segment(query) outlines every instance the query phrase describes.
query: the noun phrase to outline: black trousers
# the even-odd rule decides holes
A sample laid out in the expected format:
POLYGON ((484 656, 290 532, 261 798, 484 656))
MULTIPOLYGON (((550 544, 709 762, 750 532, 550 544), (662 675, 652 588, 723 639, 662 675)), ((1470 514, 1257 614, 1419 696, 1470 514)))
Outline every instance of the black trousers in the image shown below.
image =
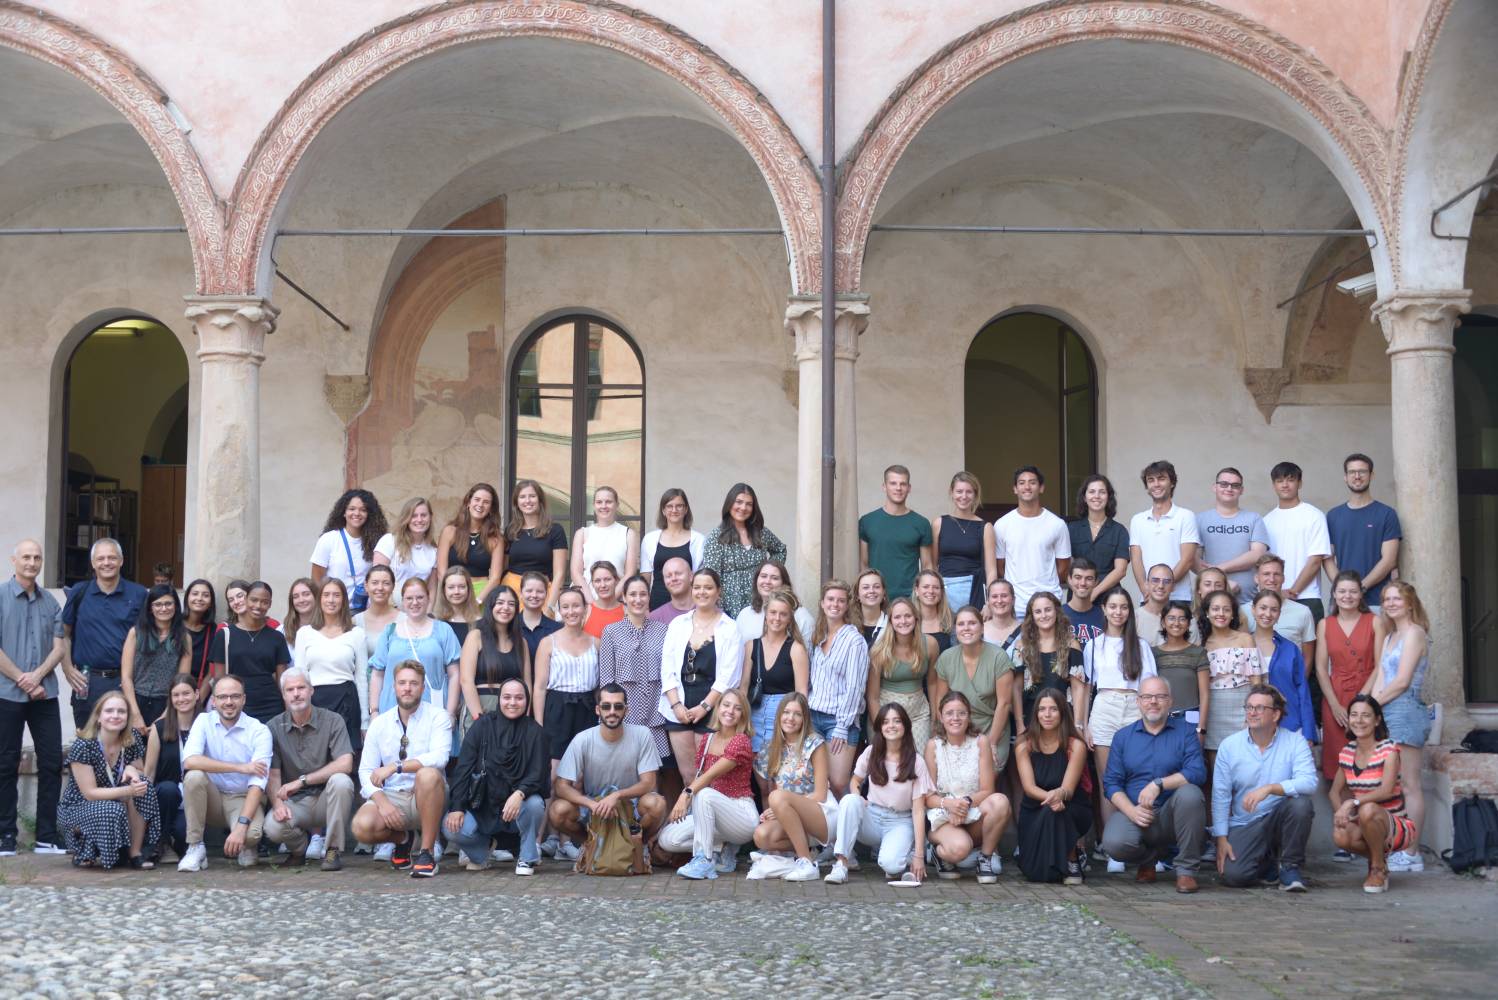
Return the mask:
POLYGON ((24 729, 31 729, 37 764, 37 798, 36 837, 39 842, 56 844, 60 842, 56 824, 63 761, 59 704, 56 697, 22 702, 0 700, 0 836, 15 836, 17 832, 18 778, 24 729))

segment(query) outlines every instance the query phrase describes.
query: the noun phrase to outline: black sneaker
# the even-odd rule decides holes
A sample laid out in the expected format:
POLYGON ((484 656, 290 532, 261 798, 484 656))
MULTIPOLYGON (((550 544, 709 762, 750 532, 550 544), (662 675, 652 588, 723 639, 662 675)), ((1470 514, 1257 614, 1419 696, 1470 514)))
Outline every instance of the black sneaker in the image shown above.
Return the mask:
POLYGON ((391 856, 391 862, 394 869, 398 871, 406 871, 412 868, 412 853, 415 847, 416 835, 412 831, 403 843, 397 844, 391 856))
POLYGON ((438 872, 438 863, 430 851, 423 849, 417 853, 411 867, 411 877, 416 878, 427 878, 434 877, 438 872))
POLYGON ((1083 884, 1085 870, 1083 861, 1079 859, 1074 859, 1067 862, 1067 872, 1063 880, 1064 885, 1074 886, 1083 884))
POLYGON ((0 857, 12 857, 17 855, 17 840, 15 835, 11 834, 7 834, 0 838, 0 857))

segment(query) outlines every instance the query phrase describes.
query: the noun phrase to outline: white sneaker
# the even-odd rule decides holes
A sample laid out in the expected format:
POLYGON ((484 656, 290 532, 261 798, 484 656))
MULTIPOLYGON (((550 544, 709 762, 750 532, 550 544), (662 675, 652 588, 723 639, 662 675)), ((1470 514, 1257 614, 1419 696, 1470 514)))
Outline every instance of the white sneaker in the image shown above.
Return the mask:
POLYGON ((1173 863, 1161 860, 1155 863, 1155 871, 1159 874, 1165 874, 1173 871, 1173 863))
POLYGON ((580 851, 576 844, 569 840, 560 841, 555 855, 559 859, 564 859, 567 861, 575 862, 580 855, 580 851))
POLYGON ((186 854, 179 862, 177 868, 178 872, 195 872, 204 870, 208 867, 207 852, 204 844, 200 843, 190 846, 186 854))
POLYGON ((1423 857, 1417 852, 1401 851, 1389 854, 1386 859, 1386 864, 1389 871, 1406 872, 1424 872, 1423 857))
MULTIPOLYGON (((469 857, 464 850, 460 849, 458 853, 458 863, 466 867, 472 865, 469 857)), ((473 870, 483 870, 480 868, 474 868, 473 870)))
POLYGON ((534 866, 531 862, 517 861, 515 867, 515 875, 521 877, 533 876, 534 872, 534 866))
POLYGON ((33 850, 35 854, 42 855, 64 855, 68 853, 65 847, 59 844, 43 842, 38 841, 34 845, 33 850))
POLYGON ((379 845, 374 852, 374 860, 379 861, 388 862, 392 859, 395 847, 394 843, 386 842, 379 845))
POLYGON ((813 860, 806 858, 797 858, 793 863, 793 867, 782 879, 788 882, 804 882, 815 881, 819 875, 818 867, 813 860))
POLYGON ((254 867, 258 861, 258 851, 254 848, 246 847, 239 852, 237 860, 240 867, 245 868, 254 867))
POLYGON ((491 855, 492 860, 499 863, 508 863, 514 861, 515 857, 513 853, 507 850, 496 850, 491 855))
POLYGON ((1112 858, 1108 858, 1107 863, 1107 872, 1110 874, 1124 874, 1126 871, 1126 866, 1124 862, 1112 858))
POLYGON ((310 860, 322 860, 326 854, 326 839, 324 835, 320 834, 314 834, 310 837, 307 849, 305 853, 306 858, 310 860))
POLYGON ((824 882, 828 884, 843 884, 847 882, 849 871, 848 867, 842 860, 835 860, 831 870, 824 878, 824 882))

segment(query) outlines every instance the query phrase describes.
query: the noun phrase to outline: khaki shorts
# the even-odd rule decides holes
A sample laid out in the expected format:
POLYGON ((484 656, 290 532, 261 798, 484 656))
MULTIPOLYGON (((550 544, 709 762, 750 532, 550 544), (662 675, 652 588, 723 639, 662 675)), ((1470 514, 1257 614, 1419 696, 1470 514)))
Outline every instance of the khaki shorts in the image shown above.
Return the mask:
POLYGON ((421 823, 414 788, 409 790, 387 791, 383 793, 387 799, 402 814, 403 829, 409 831, 420 830, 421 823))

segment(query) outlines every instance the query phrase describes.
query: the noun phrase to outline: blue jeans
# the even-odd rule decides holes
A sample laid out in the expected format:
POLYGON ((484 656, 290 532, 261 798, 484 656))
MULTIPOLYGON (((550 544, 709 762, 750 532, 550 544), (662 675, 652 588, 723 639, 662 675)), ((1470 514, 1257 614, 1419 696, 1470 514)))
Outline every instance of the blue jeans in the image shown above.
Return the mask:
POLYGON ((753 727, 752 746, 753 752, 757 755, 769 744, 774 734, 774 727, 779 705, 784 698, 785 694, 764 694, 759 705, 751 710, 751 716, 753 727))
POLYGON ((973 576, 969 574, 963 576, 942 578, 946 596, 950 609, 954 614, 963 607, 972 603, 972 590, 973 576))
MULTIPOLYGON (((513 822, 500 821, 499 830, 507 833, 518 833, 520 840, 519 861, 533 863, 539 860, 538 836, 541 823, 545 813, 544 802, 539 796, 531 795, 524 800, 516 818, 513 822)), ((491 854, 492 836, 479 832, 476 817, 470 812, 465 812, 461 828, 456 838, 456 843, 466 854, 472 863, 483 865, 491 854)))
POLYGON ((847 795, 839 803, 834 854, 847 858, 852 857, 854 846, 860 842, 877 849, 877 860, 881 869, 891 877, 899 876, 908 866, 914 843, 913 817, 911 812, 900 812, 869 803, 862 796, 847 795))
POLYGON ((175 845, 185 843, 186 837, 186 819, 185 812, 182 808, 182 791, 180 783, 171 781, 162 781, 155 785, 160 813, 162 839, 171 838, 175 845))

